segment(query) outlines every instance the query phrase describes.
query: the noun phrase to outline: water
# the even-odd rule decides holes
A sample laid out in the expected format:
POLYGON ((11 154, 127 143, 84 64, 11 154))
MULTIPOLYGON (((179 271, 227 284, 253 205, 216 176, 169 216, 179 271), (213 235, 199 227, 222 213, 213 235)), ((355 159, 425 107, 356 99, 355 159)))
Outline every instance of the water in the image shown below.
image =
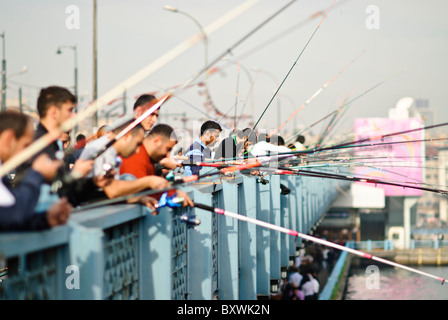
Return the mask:
MULTIPOLYGON (((442 285, 440 281, 405 270, 397 268, 385 267, 382 265, 378 265, 379 268, 378 287, 369 289, 368 287, 372 287, 372 273, 366 273, 366 268, 352 269, 347 283, 346 294, 344 300, 448 300, 448 283, 442 285)), ((448 266, 413 266, 411 267, 433 275, 440 276, 444 278, 448 278, 448 266)))

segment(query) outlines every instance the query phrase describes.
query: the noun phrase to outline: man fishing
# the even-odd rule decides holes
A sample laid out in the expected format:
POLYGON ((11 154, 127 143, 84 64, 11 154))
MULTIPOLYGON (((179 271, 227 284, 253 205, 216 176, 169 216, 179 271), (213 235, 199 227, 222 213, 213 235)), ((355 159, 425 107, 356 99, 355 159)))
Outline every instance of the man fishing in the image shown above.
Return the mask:
MULTIPOLYGON (((39 197, 41 185, 53 179, 61 166, 63 164, 61 160, 51 160, 47 154, 43 153, 34 160, 22 180, 21 183, 14 187, 7 176, 3 177, 0 181, 0 231, 15 231, 42 230, 67 223, 72 207, 65 197, 56 202, 45 211, 37 213, 35 211, 39 197)), ((2 163, 6 162, 24 149, 33 141, 34 132, 31 120, 26 114, 8 110, 0 113, 0 163, 0 168, 2 163)))

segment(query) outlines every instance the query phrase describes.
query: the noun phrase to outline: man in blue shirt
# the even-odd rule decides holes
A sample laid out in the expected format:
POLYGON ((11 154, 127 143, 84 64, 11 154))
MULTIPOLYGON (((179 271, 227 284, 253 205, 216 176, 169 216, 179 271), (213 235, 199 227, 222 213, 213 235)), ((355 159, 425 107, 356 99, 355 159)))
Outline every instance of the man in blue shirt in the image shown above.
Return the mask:
MULTIPOLYGON (((203 162, 207 159, 212 159, 212 153, 209 147, 211 147, 216 144, 219 140, 219 136, 222 129, 220 125, 216 121, 208 120, 202 124, 200 132, 200 138, 195 140, 193 144, 191 144, 186 153, 185 156, 188 157, 191 163, 203 162)), ((185 166, 185 172, 187 176, 198 175, 201 169, 201 166, 185 166)))

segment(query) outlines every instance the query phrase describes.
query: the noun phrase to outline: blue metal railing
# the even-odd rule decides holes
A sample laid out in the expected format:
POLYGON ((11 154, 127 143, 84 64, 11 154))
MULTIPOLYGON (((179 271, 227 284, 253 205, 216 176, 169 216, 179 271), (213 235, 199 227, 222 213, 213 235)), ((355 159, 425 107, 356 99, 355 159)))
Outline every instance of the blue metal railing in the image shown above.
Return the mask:
MULTIPOLYGON (((351 242, 354 249, 370 251, 374 249, 382 249, 388 251, 394 250, 394 240, 387 240, 377 241, 367 240, 363 241, 351 242)), ((448 247, 448 240, 441 240, 437 239, 431 240, 419 240, 411 239, 409 249, 422 248, 432 248, 437 249, 443 247, 448 247)))
MULTIPOLYGON (((280 279, 281 268, 288 267, 296 253, 296 247, 301 244, 299 239, 227 217, 194 208, 163 208, 157 217, 149 214, 146 208, 138 205, 119 204, 80 212, 72 215, 67 225, 40 232, 0 233, 0 269, 6 265, 9 271, 0 283, 0 299, 149 299, 178 300, 182 299, 209 300, 215 299, 236 300, 240 299, 253 300, 261 296, 270 294, 271 280, 280 279), (202 223, 194 229, 189 228, 178 218, 184 214, 195 215, 202 223)), ((306 234, 322 216, 336 197, 338 181, 296 176, 270 176, 268 184, 259 183, 254 177, 238 175, 234 178, 219 180, 183 188, 195 202, 218 207, 289 228, 306 234), (288 195, 280 195, 280 183, 292 190, 288 195)))
MULTIPOLYGON (((324 287, 319 295, 319 300, 331 300, 334 294, 334 291, 337 289, 340 282, 340 278, 344 270, 344 267, 347 260, 348 252, 346 251, 342 251, 331 272, 327 279, 324 287)), ((349 247, 351 245, 345 245, 349 247)))

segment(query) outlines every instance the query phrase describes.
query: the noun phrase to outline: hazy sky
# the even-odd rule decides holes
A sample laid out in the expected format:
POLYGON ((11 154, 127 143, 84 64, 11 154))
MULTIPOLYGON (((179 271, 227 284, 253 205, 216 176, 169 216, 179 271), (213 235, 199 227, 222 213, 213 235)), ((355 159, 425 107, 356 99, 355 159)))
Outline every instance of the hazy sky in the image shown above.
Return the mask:
MULTIPOLYGON (((338 0, 287 78, 278 96, 260 122, 257 128, 277 128, 277 107, 281 108, 281 123, 285 120, 320 88, 361 52, 368 50, 335 80, 294 118, 284 129, 289 131, 293 124, 310 125, 335 110, 344 98, 352 99, 397 72, 403 72, 357 100, 348 109, 340 123, 341 129, 352 129, 354 117, 387 117, 389 108, 394 107, 400 98, 407 96, 417 99, 428 99, 430 108, 435 109, 436 123, 448 122, 448 104, 445 96, 448 82, 448 20, 446 16, 448 4, 447 0, 354 0, 342 1, 338 0), (365 12, 370 5, 377 7, 377 20, 370 20, 373 12, 365 12), (376 23, 379 29, 368 29, 366 22, 376 23)), ((17 100, 19 87, 23 87, 23 95, 34 108, 39 88, 50 85, 73 87, 74 51, 66 48, 62 55, 55 54, 59 45, 77 45, 79 76, 79 93, 82 97, 81 110, 92 98, 92 0, 67 1, 59 0, 0 0, 0 32, 5 31, 8 84, 8 98, 17 100), (66 22, 70 17, 65 8, 73 5, 79 7, 79 29, 67 29, 66 22), (29 69, 26 73, 17 75, 24 65, 29 69)), ((186 39, 199 32, 198 26, 185 15, 164 10, 163 5, 172 5, 194 17, 205 27, 245 1, 239 0, 145 0, 98 0, 98 92, 100 96, 157 59, 186 39)), ((254 113, 255 119, 259 117, 321 20, 321 16, 308 20, 314 12, 328 9, 334 0, 298 0, 233 51, 233 65, 225 61, 214 65, 222 69, 208 79, 211 98, 220 110, 233 115, 235 103, 238 115, 244 106, 244 114, 254 113), (279 34, 279 39, 248 55, 246 54, 265 41, 279 34), (302 21, 308 21, 288 34, 284 32, 302 21), (245 72, 250 72, 254 84, 250 95, 251 81, 245 72), (238 74, 238 61, 242 67, 238 74), (253 68, 264 71, 258 73, 253 68)), ((180 85, 204 66, 204 45, 200 42, 189 50, 129 90, 127 104, 129 110, 139 94, 180 85)), ((209 62, 218 56, 270 15, 290 1, 260 0, 257 4, 209 36, 209 62)), ((192 119, 197 121, 205 117, 188 104, 207 112, 204 96, 198 93, 204 88, 195 86, 179 93, 179 99, 173 97, 163 108, 162 113, 186 113, 192 119)), ((170 119, 172 125, 181 126, 180 122, 170 119)), ((320 125, 313 130, 319 132, 320 125)), ((239 126, 247 126, 243 121, 239 126)))

